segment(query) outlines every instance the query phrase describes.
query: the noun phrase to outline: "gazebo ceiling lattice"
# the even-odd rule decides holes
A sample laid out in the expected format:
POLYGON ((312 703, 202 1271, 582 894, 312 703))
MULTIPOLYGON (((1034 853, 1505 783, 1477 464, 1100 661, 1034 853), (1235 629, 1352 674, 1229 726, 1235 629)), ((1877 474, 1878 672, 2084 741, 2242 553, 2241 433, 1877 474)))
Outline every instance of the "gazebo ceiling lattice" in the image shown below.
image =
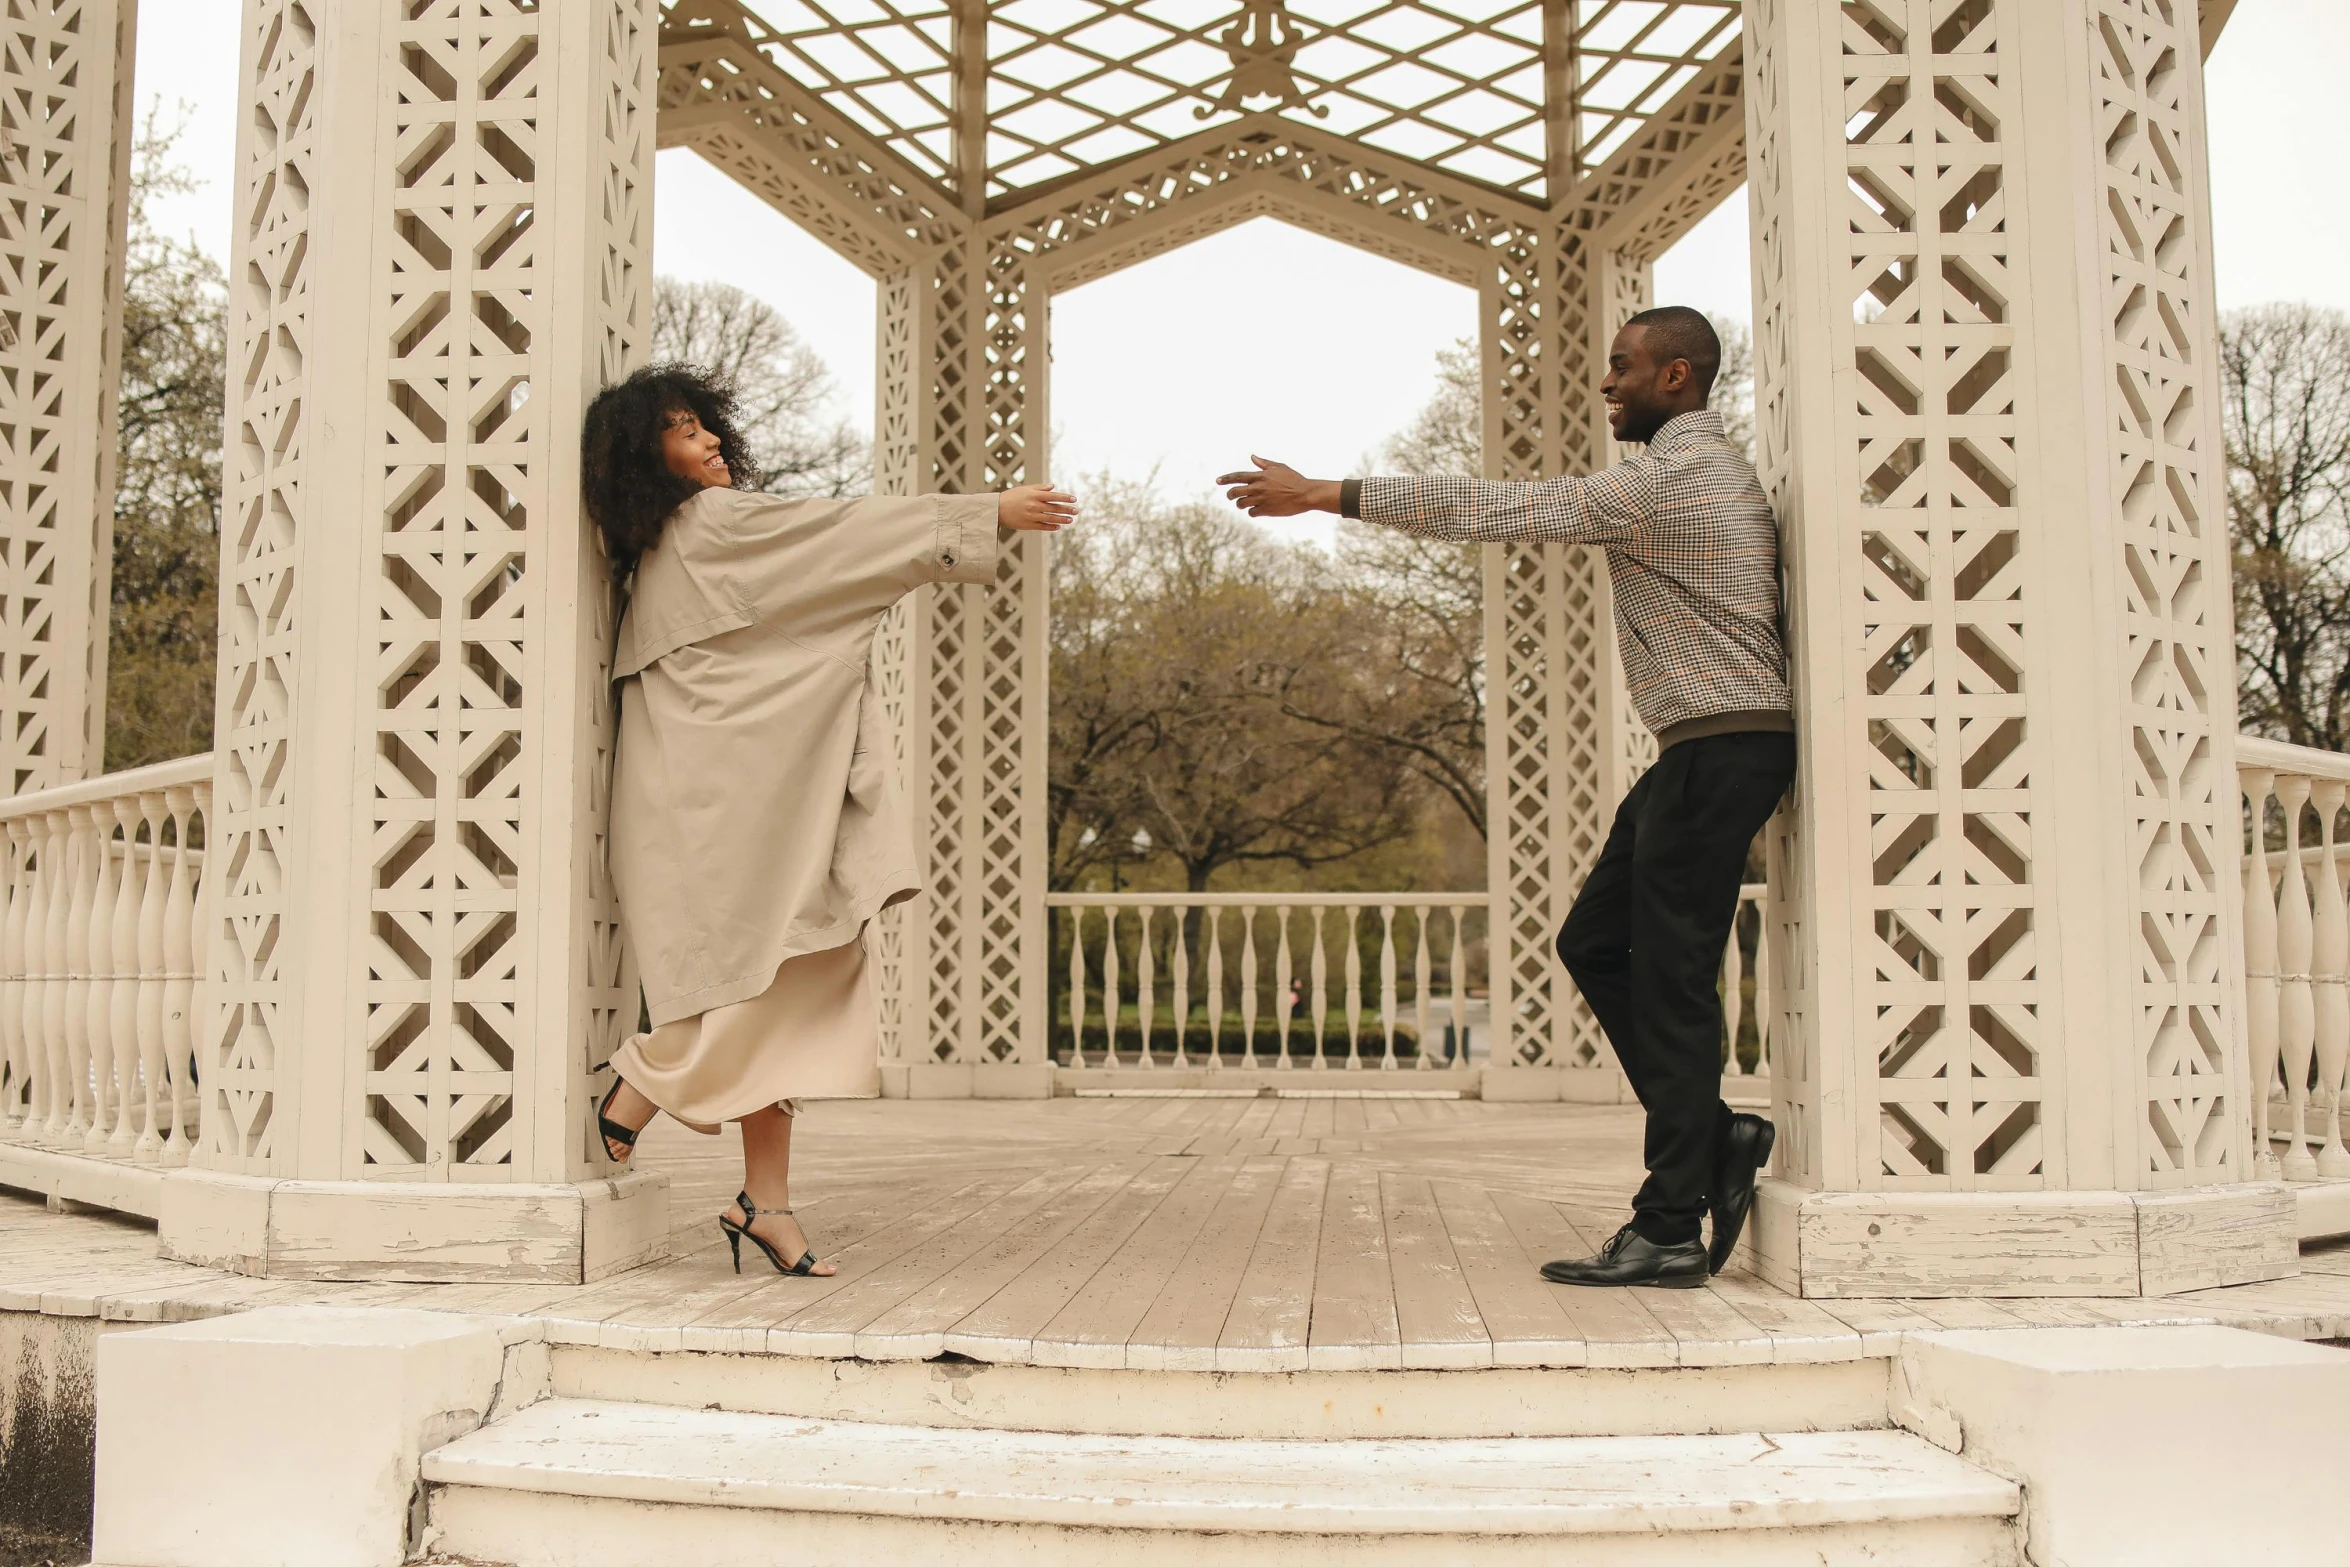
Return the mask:
POLYGON ((665 12, 665 37, 719 28, 885 149, 951 205, 975 216, 1061 181, 1266 113, 1528 200, 1543 204, 1596 171, 1739 36, 1739 0, 1008 0, 717 0, 703 5, 677 0, 665 12))

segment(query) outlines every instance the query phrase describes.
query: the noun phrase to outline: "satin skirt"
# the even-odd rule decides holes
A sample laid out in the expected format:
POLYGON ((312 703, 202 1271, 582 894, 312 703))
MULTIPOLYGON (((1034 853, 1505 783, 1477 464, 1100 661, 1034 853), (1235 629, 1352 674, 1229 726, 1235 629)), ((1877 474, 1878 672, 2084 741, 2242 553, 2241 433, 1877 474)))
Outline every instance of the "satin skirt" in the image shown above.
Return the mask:
POLYGON ((799 1100, 814 1098, 873 1098, 878 1096, 879 1011, 862 933, 843 946, 787 959, 764 993, 629 1037, 612 1057, 619 1075, 668 1114, 698 1131, 715 1132, 720 1124, 774 1105, 796 1114, 799 1100))

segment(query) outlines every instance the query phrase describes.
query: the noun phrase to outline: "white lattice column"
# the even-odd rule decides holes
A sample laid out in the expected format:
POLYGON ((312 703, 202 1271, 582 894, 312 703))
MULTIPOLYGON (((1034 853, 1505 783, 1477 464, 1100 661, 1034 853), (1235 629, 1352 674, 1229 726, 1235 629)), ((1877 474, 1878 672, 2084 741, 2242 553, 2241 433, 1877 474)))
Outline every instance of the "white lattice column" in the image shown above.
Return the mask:
MULTIPOLYGON (((1606 835, 1616 802, 1629 783, 1626 704, 1614 649, 1612 604, 1603 554, 1562 545, 1488 545, 1484 580, 1488 670, 1488 884, 1494 895, 1490 956, 1497 1067, 1564 1068, 1533 1073, 1488 1072, 1488 1097, 1617 1099, 1623 1090, 1607 1041, 1555 956, 1555 936, 1606 835)), ((1605 430, 1597 390, 1604 355, 1592 347, 1613 278, 1586 265, 1586 247, 1529 232, 1481 291, 1484 322, 1486 465, 1491 478, 1526 479, 1593 469, 1605 430)))
MULTIPOLYGON (((1630 317, 1653 304, 1653 264, 1602 245, 1594 246, 1584 277, 1588 302, 1583 317, 1587 334, 1586 361, 1590 380, 1579 408, 1586 426, 1593 471, 1614 463, 1638 448, 1614 442, 1603 401, 1597 391, 1616 334, 1630 317)), ((1656 741, 1630 700, 1620 643, 1613 634, 1612 590, 1608 597, 1608 621, 1611 633, 1606 644, 1606 720, 1610 743, 1609 806, 1611 810, 1656 757, 1656 741)), ((1592 555, 1603 590, 1611 587, 1601 555, 1595 550, 1592 555)))
POLYGON ((21 0, 0 17, 0 794, 38 789, 102 772, 123 265, 132 134, 136 0, 21 0))
POLYGON ((1754 0, 1747 35, 1761 465, 1786 534, 1802 759, 1794 806, 1773 825, 1774 1081, 1785 1138, 1758 1236, 1764 1271, 1809 1293, 2161 1293, 2294 1271, 2292 1207, 2282 1188, 2249 1184, 2235 973, 2232 651, 2213 358, 2216 341, 2195 18, 2164 0, 1754 0))
MULTIPOLYGON (((878 651, 883 689, 924 836, 928 884, 924 895, 885 916, 876 932, 884 1021, 885 1093, 923 1096, 1042 1095, 1051 1089, 1044 1044, 1043 807, 1046 763, 1047 555, 1041 537, 1007 537, 994 585, 940 584, 918 592, 885 628, 878 651)), ((1043 312, 1018 255, 990 257, 979 240, 958 240, 911 266, 883 275, 880 286, 877 483, 885 493, 989 490, 1020 482, 1041 462, 1043 312)))
POLYGON ((592 1134, 592 1076, 635 1018, 601 841, 610 750, 608 574, 577 500, 579 415, 595 389, 641 359, 649 323, 655 0, 437 0, 394 7, 247 0, 234 243, 215 866, 220 866, 205 1063, 205 1146, 165 1207, 162 1242, 170 1253, 276 1275, 580 1279, 632 1262, 666 1244, 663 1178, 611 1173, 592 1134))

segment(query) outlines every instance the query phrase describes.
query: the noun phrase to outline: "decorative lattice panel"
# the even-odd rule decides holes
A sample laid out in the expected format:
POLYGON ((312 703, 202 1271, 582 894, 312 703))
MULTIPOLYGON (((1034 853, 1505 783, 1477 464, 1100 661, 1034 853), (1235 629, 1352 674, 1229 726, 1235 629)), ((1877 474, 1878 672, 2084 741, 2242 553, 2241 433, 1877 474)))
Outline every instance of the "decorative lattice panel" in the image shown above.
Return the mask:
POLYGON ((115 385, 119 371, 120 298, 130 105, 130 21, 111 0, 17 0, 0 15, 0 792, 24 792, 92 774, 102 769, 107 605, 110 575, 115 385))
POLYGON ((1573 38, 1576 166, 1584 174, 1606 164, 1699 75, 1703 66, 1736 45, 1741 9, 1736 0, 1575 0, 1573 38))
POLYGON ((672 0, 665 31, 682 44, 708 38, 785 80, 936 189, 961 193, 963 207, 1063 181, 1263 114, 1291 121, 1466 179, 1540 198, 1604 164, 1738 36, 1737 0, 1358 0, 1016 0, 983 8, 971 0, 672 0))
POLYGON ((2033 631, 2017 439, 2007 142, 2018 119, 2015 67, 1993 4, 1871 0, 1845 6, 1843 72, 1849 227, 1845 289, 1855 311, 1859 529, 1840 543, 1860 583, 1865 615, 1855 644, 1868 750, 1868 890, 1858 909, 1875 1022, 1873 1081, 1879 1112, 1878 1159, 1884 1186, 2007 1189, 2041 1185, 2043 1083, 2032 764, 2044 740, 2026 727, 2027 642, 2033 631))
MULTIPOLYGON (((575 1077, 572 1147, 564 1152, 575 1173, 596 1168, 604 1150, 583 1110, 596 1096, 599 1076, 615 1049, 637 1028, 641 992, 624 938, 607 846, 615 723, 610 678, 613 600, 601 548, 590 540, 585 518, 566 517, 566 508, 549 507, 543 527, 574 529, 575 552, 555 552, 575 578, 584 609, 575 630, 575 661, 591 675, 573 694, 583 741, 572 781, 571 821, 583 875, 577 974, 584 1002, 569 1063, 575 1077)), ((656 130, 656 88, 651 67, 657 51, 657 19, 650 0, 598 0, 589 39, 600 89, 592 115, 572 115, 566 124, 592 127, 596 201, 587 231, 594 246, 592 287, 577 303, 586 309, 592 355, 586 368, 596 386, 614 383, 644 361, 650 345, 652 172, 656 130)), ((547 431, 550 442, 576 439, 567 424, 547 431)))
POLYGON ((557 490, 582 397, 642 354, 647 320, 655 8, 646 0, 602 0, 554 14, 526 0, 429 0, 387 19, 374 274, 370 466, 360 599, 373 659, 359 714, 366 796, 357 1144, 346 1156, 354 1172, 468 1181, 518 1174, 526 1134, 515 1099, 521 1057, 559 1047, 581 1088, 635 1019, 602 854, 601 804, 610 717, 599 671, 610 631, 602 607, 557 615, 556 606, 600 600, 605 588, 575 506, 557 490), (598 867, 576 885, 539 848, 558 822, 598 867), (561 972, 579 1032, 557 1046, 556 1016, 539 1012, 547 971, 561 972), (585 148, 579 197, 557 187, 558 169, 585 148), (570 245, 557 240, 564 199, 583 202, 570 245), (542 768, 574 779, 576 794, 549 795, 542 768), (576 387, 551 379, 585 349, 576 387), (542 885, 562 892, 543 907, 523 890, 542 885), (549 721, 576 700, 578 730, 549 721))
MULTIPOLYGON (((1993 0, 1848 0, 1839 8, 1763 4, 1753 19, 1755 124, 1788 137, 1788 101, 1824 64, 1847 109, 1822 145, 1756 147, 1761 415, 1767 481, 1799 546, 1792 560, 1799 581, 1828 571, 1849 584, 1859 624, 1798 629, 1812 701, 1841 689, 1854 711, 1854 733, 1813 738, 1812 766, 1851 768, 1830 783, 1852 819, 1808 824, 1834 842, 1782 842, 1799 883, 1824 864, 1839 864, 1854 925, 1850 1027, 1858 1185, 1895 1189, 2027 1189, 2045 1185, 2042 908, 2034 809, 2035 766, 2049 740, 2027 724, 2028 682, 2048 676, 2019 440, 2015 252, 2021 214, 2010 205, 2009 148, 2021 120, 2008 18, 1993 0), (1845 173, 1811 234, 1789 233, 1789 158, 1832 155, 1845 173), (1796 345, 1806 249, 1839 278, 1838 312, 1796 345), (1811 437, 1791 427, 1788 387, 1817 369, 1796 356, 1830 355, 1838 374, 1814 381, 1811 437), (1832 60, 1783 58, 1814 26, 1831 29, 1832 60), (1792 451, 1840 449, 1834 473, 1806 466, 1797 492, 1792 451), (1808 444, 1832 427, 1834 448, 1808 444)), ((1790 884, 1776 898, 1780 953, 1801 953, 1806 889, 1790 884)), ((1797 1095, 1815 1089, 1801 1058, 1789 1064, 1797 1095)), ((1785 1034, 1799 1054, 1817 1045, 1797 1026, 1785 1034)))
POLYGON ((2111 476, 2121 535, 2130 814, 2138 1007, 2137 1054, 2144 1071, 2143 1167, 2148 1184, 2190 1184, 2238 1177, 2234 1101, 2226 1087, 2233 1040, 2222 970, 2233 948, 2223 928, 2224 892, 2239 817, 2231 768, 2214 754, 2215 738, 2229 728, 2233 664, 2226 582, 2224 515, 2213 505, 2220 457, 2208 351, 2216 336, 2204 233, 2197 24, 2192 10, 2169 0, 2102 0, 2094 6, 2087 47, 2103 164, 2099 225, 2108 344, 2111 476))
POLYGON ((545 527, 544 406, 531 398, 545 318, 535 297, 543 232, 538 223, 539 127, 532 101, 554 64, 542 51, 541 19, 524 4, 419 6, 392 28, 400 79, 392 99, 385 323, 384 421, 377 439, 383 502, 369 539, 376 699, 364 725, 371 762, 363 1148, 366 1168, 489 1174, 510 1163, 520 943, 519 902, 527 668, 522 613, 534 525, 545 527))
MULTIPOLYGON (((699 33, 725 35, 776 72, 809 91, 844 122, 867 134, 929 180, 947 183, 955 166, 952 71, 956 39, 952 0, 760 0, 750 8, 724 0, 673 0, 663 8, 664 38, 681 42, 699 33)), ((669 103, 669 67, 664 66, 664 104, 669 103)))
POLYGON ((1609 796, 1608 735, 1603 685, 1612 630, 1597 552, 1562 545, 1489 545, 1485 575, 1490 714, 1487 756, 1494 783, 1493 892, 1497 900, 1492 958, 1497 1009, 1507 1007, 1509 1056, 1518 1064, 1592 1066, 1609 1060, 1605 1038, 1556 959, 1553 940, 1604 839, 1615 801, 1609 796))
MULTIPOLYGON (((1747 151, 1756 311, 1753 327, 1757 457, 1760 480, 1781 525, 1784 575, 1791 581, 1804 571, 1809 537, 1803 494, 1795 482, 1793 269, 1788 251, 1791 192, 1786 126, 1788 81, 1781 10, 1788 0, 1756 0, 1754 23, 1745 42, 1745 87, 1757 132, 1747 151)), ((1823 1183, 1818 1091, 1817 1022, 1812 1009, 1814 957, 1807 944, 1811 904, 1803 829, 1808 781, 1799 770, 1794 796, 1765 827, 1770 1015, 1761 1021, 1767 1040, 1776 1125, 1781 1129, 1773 1166, 1783 1178, 1815 1188, 1823 1183)), ((1789 594, 1786 609, 1791 656, 1804 645, 1803 595, 1789 594)))
POLYGON ((297 686, 295 566, 311 425, 306 413, 313 341, 310 191, 315 187, 318 53, 312 17, 297 0, 246 7, 242 99, 228 329, 230 349, 224 488, 214 807, 206 850, 214 923, 209 942, 211 1004, 205 1015, 201 1164, 228 1171, 266 1173, 279 1147, 273 1132, 280 1050, 294 1048, 284 1026, 290 850, 295 779, 291 744, 297 686))

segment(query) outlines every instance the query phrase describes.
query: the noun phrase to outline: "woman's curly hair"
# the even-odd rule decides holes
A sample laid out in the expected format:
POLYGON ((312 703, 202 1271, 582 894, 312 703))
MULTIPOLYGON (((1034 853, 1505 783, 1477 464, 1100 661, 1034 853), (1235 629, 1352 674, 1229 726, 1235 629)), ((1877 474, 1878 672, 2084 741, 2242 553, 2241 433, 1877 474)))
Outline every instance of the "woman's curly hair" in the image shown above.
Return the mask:
POLYGON ((600 392, 587 408, 582 432, 582 491, 585 507, 598 529, 616 583, 633 571, 640 556, 657 542, 670 514, 703 487, 670 471, 663 458, 663 433, 673 415, 690 410, 705 430, 717 435, 734 489, 756 489, 760 471, 738 429, 735 391, 724 379, 692 365, 673 363, 645 366, 600 392))

